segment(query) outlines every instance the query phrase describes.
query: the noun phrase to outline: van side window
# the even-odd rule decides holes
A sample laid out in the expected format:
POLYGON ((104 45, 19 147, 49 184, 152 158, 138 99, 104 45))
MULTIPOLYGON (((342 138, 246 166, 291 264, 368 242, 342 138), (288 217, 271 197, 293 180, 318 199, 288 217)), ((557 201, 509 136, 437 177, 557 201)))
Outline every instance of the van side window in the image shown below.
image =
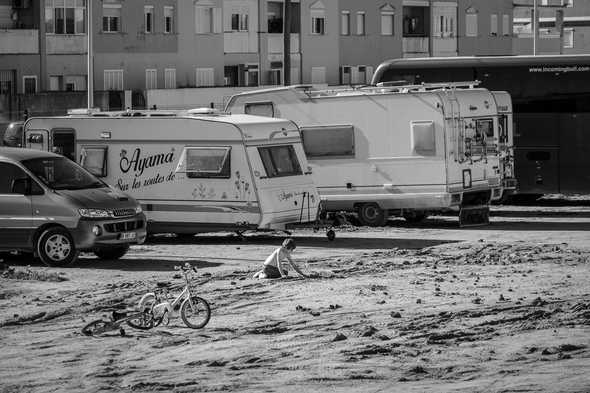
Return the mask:
POLYGON ((298 160, 293 145, 282 145, 280 146, 276 146, 260 147, 258 148, 266 173, 269 178, 276 177, 291 176, 302 175, 301 167, 298 160))
POLYGON ((13 187, 15 179, 29 178, 30 176, 25 173, 22 169, 15 165, 10 163, 0 162, 0 194, 14 194, 13 187))
POLYGON ((352 158, 355 156, 354 135, 354 127, 351 125, 331 125, 327 126, 301 127, 302 136, 304 149, 308 158, 352 158))
POLYGON ((185 171, 188 178, 230 178, 231 174, 231 167, 230 163, 231 151, 231 147, 187 147, 185 150, 185 171))
POLYGON ((246 114, 262 116, 270 117, 274 117, 275 112, 274 111, 274 106, 272 102, 256 102, 252 103, 246 103, 244 107, 244 113, 246 114))
POLYGON ((436 147, 434 123, 431 121, 417 121, 415 122, 411 122, 411 146, 413 155, 430 156, 436 155, 436 147))
POLYGON ((94 175, 98 177, 107 177, 107 166, 108 146, 82 146, 80 154, 80 165, 94 175))

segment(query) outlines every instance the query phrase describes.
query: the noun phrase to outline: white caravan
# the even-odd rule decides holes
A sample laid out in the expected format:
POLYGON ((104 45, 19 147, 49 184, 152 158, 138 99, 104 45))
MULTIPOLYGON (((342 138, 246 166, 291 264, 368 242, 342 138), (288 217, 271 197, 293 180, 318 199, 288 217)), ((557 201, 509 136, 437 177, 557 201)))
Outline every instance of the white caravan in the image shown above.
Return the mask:
POLYGON ((293 120, 301 129, 304 146, 325 209, 329 211, 357 211, 361 223, 369 225, 383 225, 390 214, 402 215, 409 221, 419 221, 432 212, 451 209, 459 212, 461 226, 477 221, 488 223, 489 202, 493 194, 498 199, 501 191, 498 144, 499 127, 498 110, 494 97, 487 89, 475 88, 478 82, 465 83, 369 87, 353 89, 316 90, 307 86, 295 86, 269 89, 237 94, 229 100, 226 110, 235 113, 256 114, 293 120))
POLYGON ((211 111, 192 110, 188 111, 100 112, 59 117, 31 118, 25 123, 24 142, 26 147, 55 151, 76 160, 84 167, 107 183, 129 194, 140 201, 148 221, 147 228, 149 233, 169 232, 183 234, 226 230, 239 232, 250 229, 283 229, 287 223, 311 222, 315 221, 320 201, 309 170, 297 126, 291 121, 246 115, 229 115, 211 111))

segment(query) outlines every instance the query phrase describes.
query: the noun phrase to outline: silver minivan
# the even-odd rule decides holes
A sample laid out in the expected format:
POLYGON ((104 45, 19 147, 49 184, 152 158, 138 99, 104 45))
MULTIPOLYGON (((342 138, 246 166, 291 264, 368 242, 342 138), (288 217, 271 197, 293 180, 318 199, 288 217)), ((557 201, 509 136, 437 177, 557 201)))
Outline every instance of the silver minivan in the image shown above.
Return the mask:
POLYGON ((127 195, 109 186, 66 157, 43 151, 19 148, 0 147, 0 252, 13 251, 34 252, 46 265, 61 266, 74 262, 80 251, 92 251, 101 259, 118 259, 128 251, 130 244, 142 244, 146 237, 146 220, 139 203, 127 195))

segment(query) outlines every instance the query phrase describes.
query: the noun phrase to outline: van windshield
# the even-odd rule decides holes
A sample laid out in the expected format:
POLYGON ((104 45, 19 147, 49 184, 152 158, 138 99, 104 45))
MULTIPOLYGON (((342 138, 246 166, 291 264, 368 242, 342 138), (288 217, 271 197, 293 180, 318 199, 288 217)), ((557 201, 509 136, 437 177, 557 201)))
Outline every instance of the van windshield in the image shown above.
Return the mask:
POLYGON ((64 157, 45 157, 33 159, 25 160, 21 163, 34 174, 47 186, 55 190, 75 190, 106 187, 106 185, 87 171, 70 160, 64 157))

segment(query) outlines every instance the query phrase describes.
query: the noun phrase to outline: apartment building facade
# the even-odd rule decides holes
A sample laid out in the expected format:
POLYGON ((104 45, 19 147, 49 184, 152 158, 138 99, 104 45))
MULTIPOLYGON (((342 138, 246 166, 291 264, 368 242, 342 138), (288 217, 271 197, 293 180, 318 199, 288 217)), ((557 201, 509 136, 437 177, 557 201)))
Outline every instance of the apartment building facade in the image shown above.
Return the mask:
MULTIPOLYGON (((472 56, 522 54, 529 53, 531 37, 526 36, 526 20, 531 21, 530 12, 532 0, 364 0, 291 0, 291 26, 285 27, 285 1, 278 0, 92 0, 93 65, 94 90, 139 90, 189 87, 278 85, 284 82, 284 28, 290 30, 290 83, 363 84, 369 81, 376 66, 385 59, 407 57, 472 56)), ((34 93, 40 91, 86 90, 87 67, 87 0, 0 0, 0 94, 34 93)), ((540 6, 539 53, 588 53, 590 36, 590 2, 578 0, 537 0, 540 6), (561 25, 564 30, 563 36, 554 37, 561 25)))
POLYGON ((590 2, 582 0, 537 0, 538 19, 535 21, 533 0, 519 0, 515 2, 514 15, 514 54, 533 54, 534 50, 538 54, 585 54, 590 53, 590 2), (537 23, 536 39, 533 39, 535 22, 537 23))

